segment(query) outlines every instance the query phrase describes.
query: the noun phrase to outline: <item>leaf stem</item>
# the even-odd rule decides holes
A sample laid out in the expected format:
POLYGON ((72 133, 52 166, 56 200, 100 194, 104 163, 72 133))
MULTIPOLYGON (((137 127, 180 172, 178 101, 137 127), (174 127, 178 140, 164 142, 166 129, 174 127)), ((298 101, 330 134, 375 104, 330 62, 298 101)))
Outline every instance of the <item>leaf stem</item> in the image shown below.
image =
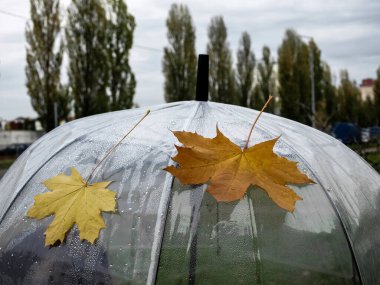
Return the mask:
POLYGON ((248 138, 244 147, 244 149, 247 149, 248 148, 248 144, 252 133, 255 126, 262 113, 265 109, 273 97, 273 96, 270 95, 267 101, 261 110, 259 114, 255 120, 254 123, 251 128, 249 133, 248 138))
POLYGON ((105 159, 118 147, 121 143, 136 127, 147 117, 150 112, 150 110, 147 110, 147 111, 143 117, 124 135, 118 142, 118 143, 113 146, 106 154, 97 164, 93 169, 92 171, 86 180, 86 184, 88 184, 89 181, 92 176, 96 170, 105 159))

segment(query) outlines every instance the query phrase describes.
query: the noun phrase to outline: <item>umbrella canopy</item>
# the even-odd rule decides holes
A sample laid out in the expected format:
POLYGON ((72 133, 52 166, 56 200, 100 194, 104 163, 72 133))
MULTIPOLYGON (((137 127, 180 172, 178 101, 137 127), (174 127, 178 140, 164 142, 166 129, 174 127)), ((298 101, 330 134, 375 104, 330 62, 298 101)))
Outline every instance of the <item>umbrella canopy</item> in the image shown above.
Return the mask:
POLYGON ((287 212, 274 204, 262 190, 252 186, 242 200, 220 204, 205 190, 207 185, 182 186, 171 174, 162 169, 174 162, 170 159, 177 153, 173 145, 178 143, 171 130, 196 132, 206 137, 215 137, 217 127, 237 145, 244 147, 252 122, 259 113, 255 110, 212 102, 189 101, 162 105, 152 108, 151 113, 114 152, 95 173, 93 181, 114 181, 108 188, 117 193, 117 214, 103 214, 107 227, 100 232, 99 238, 94 245, 80 241, 76 225, 68 234, 63 244, 49 248, 44 245, 44 232, 52 217, 39 220, 27 218, 26 213, 33 203, 33 196, 48 191, 41 182, 62 172, 70 175, 72 165, 84 176, 88 175, 99 160, 142 116, 146 110, 134 109, 98 115, 74 121, 57 128, 37 141, 19 157, 0 182, 0 284, 45 284, 49 282, 60 284, 174 284, 221 284, 239 283, 260 284, 374 284, 380 282, 380 175, 361 158, 337 140, 310 127, 270 114, 263 114, 252 135, 250 146, 281 135, 273 150, 276 154, 298 162, 298 168, 317 183, 303 187, 289 186, 304 199, 297 201, 294 213, 287 212))

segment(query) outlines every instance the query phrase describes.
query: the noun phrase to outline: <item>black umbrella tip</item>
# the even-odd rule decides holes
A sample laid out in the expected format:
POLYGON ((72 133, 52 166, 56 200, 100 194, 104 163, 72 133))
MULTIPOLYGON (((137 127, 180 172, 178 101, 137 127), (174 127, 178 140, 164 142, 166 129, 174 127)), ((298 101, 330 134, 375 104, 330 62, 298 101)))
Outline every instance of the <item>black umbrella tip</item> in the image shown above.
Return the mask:
POLYGON ((197 79, 196 88, 196 96, 195 100, 198 101, 208 101, 208 94, 209 82, 208 84, 209 76, 209 55, 205 54, 199 54, 198 59, 197 79))

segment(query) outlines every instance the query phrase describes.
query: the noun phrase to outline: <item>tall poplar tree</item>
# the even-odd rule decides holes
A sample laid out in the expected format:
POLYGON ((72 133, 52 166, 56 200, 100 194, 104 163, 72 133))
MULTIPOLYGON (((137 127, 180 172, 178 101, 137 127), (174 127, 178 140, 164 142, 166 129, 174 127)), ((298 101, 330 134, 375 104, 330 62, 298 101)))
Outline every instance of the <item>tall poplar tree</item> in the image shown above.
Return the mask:
POLYGON ((300 95, 298 85, 298 74, 296 71, 295 63, 297 62, 297 56, 301 45, 301 41, 299 37, 294 30, 287 30, 285 36, 281 45, 278 51, 279 85, 280 83, 279 93, 281 100, 281 115, 294 120, 301 121, 300 108, 299 104, 300 100, 300 95))
MULTIPOLYGON (((312 106, 311 89, 312 87, 310 75, 310 68, 313 67, 314 91, 314 96, 315 112, 314 116, 316 127, 322 130, 328 130, 331 117, 326 113, 327 103, 323 94, 325 85, 327 82, 324 81, 324 64, 321 60, 321 51, 315 41, 312 38, 308 43, 308 45, 304 44, 305 48, 305 52, 304 57, 308 64, 305 64, 305 68, 308 68, 307 73, 308 78, 301 79, 301 82, 308 82, 308 84, 304 84, 305 91, 301 91, 301 99, 305 105, 305 115, 304 120, 307 124, 311 124, 312 116, 312 106), (309 58, 311 54, 312 58, 309 58), (319 122, 317 119, 318 116, 319 122)), ((300 69, 300 74, 305 74, 306 72, 300 69)))
POLYGON ((237 73, 237 87, 238 91, 237 94, 239 95, 238 102, 240 106, 247 107, 252 96, 254 77, 254 71, 256 62, 254 53, 251 49, 251 38, 247 32, 243 32, 240 41, 239 48, 237 52, 237 63, 236 67, 237 73))
POLYGON ((69 89, 75 100, 75 114, 77 118, 83 117, 99 113, 107 112, 109 109, 107 92, 109 68, 109 64, 107 61, 107 20, 105 11, 102 0, 73 0, 68 10, 68 21, 66 31, 67 48, 69 60, 68 76, 69 78, 69 89))
POLYGON ((321 52, 316 43, 312 40, 307 44, 302 41, 300 36, 293 30, 287 30, 283 41, 278 51, 279 80, 280 86, 279 92, 282 104, 281 109, 281 114, 286 117, 300 122, 306 124, 311 124, 312 110, 311 87, 312 89, 310 74, 311 64, 313 64, 313 77, 314 81, 315 107, 324 106, 318 103, 323 99, 322 89, 323 79, 323 68, 321 60, 321 52), (313 57, 313 62, 311 62, 310 53, 313 57))
MULTIPOLYGON (((265 103, 269 98, 270 95, 274 96, 275 94, 274 62, 273 57, 272 59, 271 54, 270 47, 264 46, 262 50, 262 58, 257 68, 258 72, 257 79, 257 83, 254 90, 253 97, 251 100, 251 107, 255 109, 260 109, 265 103)), ((275 107, 273 103, 268 105, 266 111, 272 113, 274 112, 275 107)))
POLYGON ((172 4, 168 17, 166 21, 167 31, 167 35, 169 46, 164 48, 164 54, 162 64, 163 72, 165 77, 164 90, 164 94, 166 102, 170 102, 194 99, 195 95, 196 81, 196 74, 197 62, 195 46, 195 30, 189 10, 185 5, 172 4))
POLYGON ((377 76, 374 87, 374 107, 376 111, 376 125, 379 125, 380 123, 380 66, 377 70, 377 76))
POLYGON ((31 21, 26 28, 26 39, 27 43, 26 54, 26 58, 27 64, 25 69, 26 75, 26 84, 29 96, 31 97, 31 102, 33 107, 39 116, 42 124, 46 131, 52 130, 55 126, 56 122, 66 118, 69 112, 69 105, 70 101, 66 92, 64 92, 60 83, 60 75, 63 52, 63 44, 60 40, 60 17, 59 10, 60 6, 59 0, 30 0, 30 7, 31 21))
POLYGON ((227 39, 227 30, 222 16, 216 16, 211 19, 211 23, 208 30, 209 41, 207 45, 207 52, 210 58, 210 70, 209 74, 210 82, 209 90, 212 101, 233 104, 237 103, 235 91, 235 86, 234 73, 232 65, 232 60, 231 51, 227 39))
POLYGON ((338 112, 339 117, 338 118, 340 121, 353 122, 357 124, 359 123, 359 117, 361 101, 360 89, 356 86, 355 82, 351 81, 349 74, 347 70, 342 70, 340 76, 340 85, 338 88, 338 112))
MULTIPOLYGON (((335 86, 333 85, 331 71, 329 65, 325 62, 321 62, 322 70, 322 79, 319 88, 316 88, 316 92, 320 90, 321 94, 321 98, 318 99, 316 105, 316 112, 315 116, 316 122, 316 127, 321 130, 328 132, 330 129, 333 122, 336 121, 337 115, 338 115, 337 110, 338 103, 337 98, 337 91, 335 86)), ((316 98, 318 95, 316 94, 316 98)))
POLYGON ((324 92, 323 86, 324 82, 324 76, 325 64, 326 63, 322 62, 321 55, 322 53, 317 44, 313 39, 311 39, 308 44, 309 52, 311 51, 313 56, 313 71, 314 75, 315 93, 315 99, 316 105, 322 100, 324 96, 323 92, 324 92))
POLYGON ((375 103, 373 99, 369 97, 366 98, 359 103, 361 103, 360 108, 358 119, 359 125, 361 127, 370 127, 376 125, 378 109, 375 108, 375 103))
POLYGON ((109 100, 109 110, 113 111, 118 110, 131 108, 133 104, 133 97, 135 93, 136 82, 134 74, 129 64, 129 52, 132 47, 133 41, 133 34, 136 24, 133 16, 129 14, 127 6, 124 0, 110 0, 111 7, 110 8, 111 15, 107 23, 107 44, 108 66, 108 80, 109 88, 108 92, 109 100))
POLYGON ((299 97, 299 102, 292 102, 298 105, 299 111, 297 121, 302 122, 300 123, 311 125, 311 114, 312 110, 311 105, 311 91, 310 68, 310 56, 309 49, 308 45, 301 41, 299 48, 297 51, 296 61, 293 68, 295 73, 296 81, 296 86, 299 97))

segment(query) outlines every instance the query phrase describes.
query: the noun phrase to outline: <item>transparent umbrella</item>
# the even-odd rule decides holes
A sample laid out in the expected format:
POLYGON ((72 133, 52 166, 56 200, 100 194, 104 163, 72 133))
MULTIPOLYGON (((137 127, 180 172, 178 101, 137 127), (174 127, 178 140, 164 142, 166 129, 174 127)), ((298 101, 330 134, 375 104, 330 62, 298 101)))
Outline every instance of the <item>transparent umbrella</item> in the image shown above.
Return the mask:
POLYGON ((171 130, 184 130, 210 137, 215 137, 217 123, 220 130, 235 143, 243 147, 253 120, 259 113, 255 110, 212 102, 188 101, 151 107, 151 114, 130 135, 103 164, 94 176, 97 181, 114 180, 109 188, 117 193, 117 214, 103 214, 107 227, 100 232, 99 238, 94 245, 80 241, 76 225, 68 234, 64 243, 50 248, 44 245, 44 232, 53 217, 40 220, 27 218, 25 214, 32 204, 34 195, 48 191, 41 182, 62 172, 70 175, 72 165, 84 176, 88 175, 99 160, 145 113, 146 109, 134 109, 98 115, 74 121, 60 127, 45 135, 24 152, 9 170, 0 182, 0 284, 173 284, 361 284, 375 284, 380 282, 380 175, 356 154, 334 138, 304 125, 270 114, 263 114, 256 127, 250 143, 252 145, 282 135, 274 149, 274 153, 298 162, 298 167, 317 183, 305 187, 289 186, 304 199, 297 202, 294 213, 287 212, 274 204, 262 190, 251 186, 242 200, 219 204, 205 190, 207 185, 183 186, 169 173, 162 169, 174 162, 170 159, 177 153, 173 145, 178 143, 171 130))

